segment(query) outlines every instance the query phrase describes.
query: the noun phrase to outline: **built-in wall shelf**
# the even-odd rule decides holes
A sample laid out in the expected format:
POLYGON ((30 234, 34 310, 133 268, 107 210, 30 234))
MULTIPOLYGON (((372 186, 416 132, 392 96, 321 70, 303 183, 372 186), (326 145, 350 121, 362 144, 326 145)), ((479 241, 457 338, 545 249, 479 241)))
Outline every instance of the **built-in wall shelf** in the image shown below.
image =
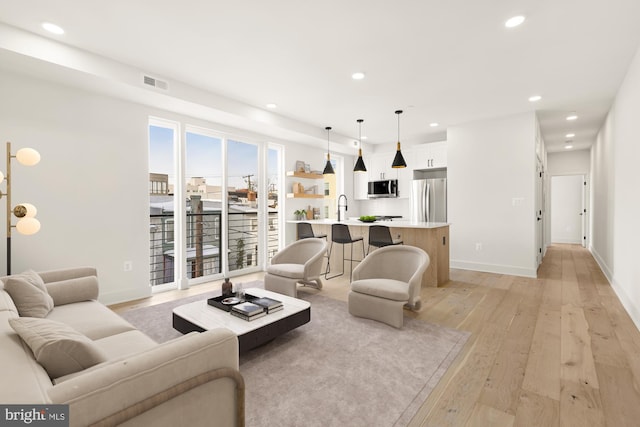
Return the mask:
POLYGON ((294 171, 287 171, 285 176, 291 177, 295 177, 307 179, 323 179, 323 175, 319 174, 310 173, 294 171))
POLYGON ((287 193, 287 198, 318 198, 316 199, 324 198, 324 195, 319 194, 301 193, 287 193))

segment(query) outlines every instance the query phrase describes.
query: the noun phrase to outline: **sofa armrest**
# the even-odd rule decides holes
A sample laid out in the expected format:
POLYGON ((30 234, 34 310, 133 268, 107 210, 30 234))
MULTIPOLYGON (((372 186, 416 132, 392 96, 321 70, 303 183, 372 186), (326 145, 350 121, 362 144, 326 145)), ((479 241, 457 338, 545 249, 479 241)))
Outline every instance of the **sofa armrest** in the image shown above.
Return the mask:
POLYGON ((151 349, 105 365, 56 385, 48 392, 52 403, 69 405, 71 426, 100 425, 115 425, 134 418, 137 424, 158 426, 171 425, 208 426, 215 420, 216 425, 244 425, 244 382, 238 370, 238 339, 230 330, 216 329, 202 333, 193 333, 157 346, 151 349))

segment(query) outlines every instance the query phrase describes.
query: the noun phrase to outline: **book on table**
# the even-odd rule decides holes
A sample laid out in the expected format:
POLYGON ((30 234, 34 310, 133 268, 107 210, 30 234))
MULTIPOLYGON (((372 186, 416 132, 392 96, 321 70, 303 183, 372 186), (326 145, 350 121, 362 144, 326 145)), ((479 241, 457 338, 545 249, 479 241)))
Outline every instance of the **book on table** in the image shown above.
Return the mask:
POLYGON ((232 307, 231 314, 236 316, 245 320, 253 320, 266 315, 267 313, 265 308, 259 305, 248 302, 243 302, 232 307))
POLYGON ((284 308, 282 302, 268 297, 258 297, 251 300, 252 303, 261 306, 265 309, 267 313, 272 313, 276 311, 282 310, 284 308))

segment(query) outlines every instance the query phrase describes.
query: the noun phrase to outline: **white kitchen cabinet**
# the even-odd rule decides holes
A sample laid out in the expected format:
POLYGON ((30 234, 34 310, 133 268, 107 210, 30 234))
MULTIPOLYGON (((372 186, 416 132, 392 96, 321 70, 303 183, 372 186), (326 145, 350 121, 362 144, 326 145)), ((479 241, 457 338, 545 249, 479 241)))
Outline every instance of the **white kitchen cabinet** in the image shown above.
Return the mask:
POLYGON ((413 169, 425 169, 442 168, 447 166, 447 158, 446 141, 440 141, 442 142, 437 142, 418 145, 413 147, 414 151, 415 166, 412 166, 413 169))
POLYGON ((353 195, 355 200, 368 200, 367 193, 369 176, 368 169, 367 172, 354 172, 353 181, 354 188, 353 191, 353 195))
POLYGON ((367 163, 367 167, 369 174, 369 180, 372 181, 390 179, 396 179, 396 174, 394 170, 391 166, 395 153, 374 153, 370 158, 369 163, 367 163))

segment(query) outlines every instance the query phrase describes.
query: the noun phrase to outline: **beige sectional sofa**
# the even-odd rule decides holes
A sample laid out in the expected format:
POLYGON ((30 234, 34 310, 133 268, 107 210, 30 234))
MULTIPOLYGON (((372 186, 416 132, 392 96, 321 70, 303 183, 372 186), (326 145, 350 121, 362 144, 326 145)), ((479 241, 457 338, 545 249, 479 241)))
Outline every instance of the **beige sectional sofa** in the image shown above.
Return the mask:
POLYGON ((38 273, 46 291, 42 296, 51 306, 41 319, 19 315, 30 312, 25 307, 21 292, 28 287, 20 275, 0 278, 0 376, 4 385, 0 390, 0 404, 69 404, 71 426, 84 426, 101 422, 105 425, 202 426, 244 425, 244 384, 238 369, 238 338, 226 329, 190 334, 159 345, 97 300, 99 288, 96 270, 92 268, 77 268, 38 273), (74 352, 84 345, 89 349, 88 355, 97 359, 86 363, 82 357, 76 357, 74 352), (59 327, 63 332, 50 331, 59 327), (69 339, 73 345, 67 349, 69 339))

